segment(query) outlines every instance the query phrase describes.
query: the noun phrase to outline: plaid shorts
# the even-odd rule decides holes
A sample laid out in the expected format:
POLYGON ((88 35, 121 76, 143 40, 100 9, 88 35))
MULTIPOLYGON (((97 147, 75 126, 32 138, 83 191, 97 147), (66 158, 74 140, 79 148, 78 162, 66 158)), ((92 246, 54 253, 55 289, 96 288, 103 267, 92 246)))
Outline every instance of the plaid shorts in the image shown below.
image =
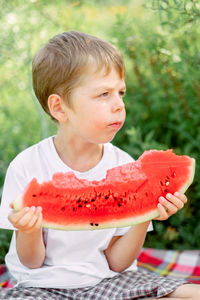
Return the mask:
POLYGON ((187 282, 182 279, 163 277, 158 276, 144 270, 140 270, 136 272, 126 271, 112 278, 102 280, 100 283, 92 287, 73 289, 65 289, 43 288, 38 288, 30 287, 32 288, 15 287, 8 289, 0 289, 0 299, 13 300, 25 300, 23 299, 32 300, 80 300, 126 300, 148 298, 152 297, 157 298, 165 296, 176 289, 179 286, 187 282))

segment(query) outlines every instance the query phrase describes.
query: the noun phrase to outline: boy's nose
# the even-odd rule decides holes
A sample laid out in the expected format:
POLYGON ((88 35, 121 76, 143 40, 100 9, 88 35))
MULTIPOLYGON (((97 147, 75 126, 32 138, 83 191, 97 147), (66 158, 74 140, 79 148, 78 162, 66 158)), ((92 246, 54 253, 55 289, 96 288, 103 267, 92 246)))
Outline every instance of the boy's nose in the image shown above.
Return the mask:
POLYGON ((120 111, 124 109, 125 105, 124 104, 123 98, 119 95, 116 95, 114 100, 113 109, 114 113, 116 111, 120 111))

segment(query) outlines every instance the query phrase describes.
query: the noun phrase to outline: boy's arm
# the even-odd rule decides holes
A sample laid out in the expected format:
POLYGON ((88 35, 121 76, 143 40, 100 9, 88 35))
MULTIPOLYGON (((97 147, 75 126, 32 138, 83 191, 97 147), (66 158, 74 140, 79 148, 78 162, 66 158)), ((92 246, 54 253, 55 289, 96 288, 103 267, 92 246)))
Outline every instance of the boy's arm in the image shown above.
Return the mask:
MULTIPOLYGON (((121 236, 117 236, 113 237, 108 247, 105 251, 105 255, 107 259, 110 269, 116 272, 121 272, 128 268, 138 256, 140 252, 144 242, 146 234, 150 221, 131 227, 130 229, 125 235, 121 236)), ((182 208, 187 201, 187 199, 185 195, 181 193, 176 193, 173 195, 167 193, 166 199, 162 197, 159 200, 158 209, 160 214, 157 220, 165 220, 182 208)))
POLYGON ((18 212, 12 211, 9 216, 9 220, 18 231, 16 231, 16 247, 19 258, 22 264, 29 268, 39 268, 43 263, 45 256, 45 247, 43 239, 42 229, 41 225, 42 221, 42 217, 41 208, 33 208, 35 207, 29 208, 28 207, 18 212))
POLYGON ((136 225, 130 228, 130 229, 125 235, 121 236, 114 236, 111 241, 108 247, 105 251, 105 255, 107 259, 110 269, 116 272, 121 272, 128 268, 138 256, 140 252, 144 242, 146 235, 146 234, 150 221, 144 223, 136 225))

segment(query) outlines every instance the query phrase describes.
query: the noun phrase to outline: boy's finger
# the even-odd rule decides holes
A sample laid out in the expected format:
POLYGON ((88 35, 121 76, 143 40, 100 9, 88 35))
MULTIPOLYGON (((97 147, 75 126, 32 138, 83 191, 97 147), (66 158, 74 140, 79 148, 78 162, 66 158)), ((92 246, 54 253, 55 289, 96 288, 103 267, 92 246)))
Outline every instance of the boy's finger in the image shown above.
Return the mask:
POLYGON ((167 194, 166 197, 167 201, 168 200, 167 202, 170 202, 174 205, 179 209, 182 209, 184 206, 184 201, 181 199, 171 194, 167 194))
POLYGON ((38 229, 41 227, 42 223, 43 217, 42 213, 40 213, 36 223, 35 224, 35 228, 38 229))
POLYGON ((17 212, 13 211, 10 213, 8 217, 9 219, 12 223, 16 223, 29 211, 29 207, 26 207, 21 210, 17 212))
POLYGON ((179 192, 175 192, 174 195, 175 196, 182 200, 184 204, 187 203, 187 196, 186 198, 185 194, 179 192))
POLYGON ((164 220, 168 218, 169 216, 166 210, 162 204, 158 203, 157 207, 159 211, 159 215, 156 219, 155 217, 155 220, 164 220))
MULTIPOLYGON (((159 201, 167 212, 168 214, 168 216, 174 214, 178 211, 178 206, 171 202, 166 200, 164 197, 160 197, 159 200, 159 201)), ((179 201, 182 203, 180 200, 179 201)), ((179 204, 180 206, 180 203, 179 204)))
POLYGON ((40 220, 40 218, 42 214, 41 211, 43 210, 39 207, 37 208, 36 208, 35 212, 31 218, 28 224, 26 225, 29 227, 34 227, 34 226, 37 222, 39 218, 40 220))
POLYGON ((18 221, 18 223, 17 221, 18 225, 24 227, 22 226, 27 226, 29 222, 33 219, 35 219, 35 215, 34 217, 36 210, 36 208, 35 207, 31 207, 18 221))
POLYGON ((26 226, 27 228, 31 228, 33 225, 34 227, 34 225, 36 222, 38 218, 38 217, 35 213, 28 222, 21 226, 26 226))
POLYGON ((42 225, 42 221, 43 217, 41 211, 40 213, 34 224, 33 224, 31 227, 29 223, 29 227, 30 226, 26 231, 26 233, 31 233, 36 230, 40 230, 40 229, 42 225))

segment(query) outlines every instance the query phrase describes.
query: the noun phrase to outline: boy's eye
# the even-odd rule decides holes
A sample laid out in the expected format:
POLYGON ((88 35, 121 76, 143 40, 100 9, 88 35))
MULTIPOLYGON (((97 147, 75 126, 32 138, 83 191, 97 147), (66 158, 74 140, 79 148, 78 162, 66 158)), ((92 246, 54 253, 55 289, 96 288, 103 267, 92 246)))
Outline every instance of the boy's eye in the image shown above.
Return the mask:
POLYGON ((104 97, 108 96, 108 92, 103 92, 105 93, 100 94, 100 97, 104 97))
POLYGON ((125 91, 119 91, 119 95, 123 97, 124 95, 125 97, 125 91))
MULTIPOLYGON (((103 97, 104 98, 109 96, 109 92, 104 92, 102 93, 98 96, 102 98, 103 97)), ((119 91, 119 95, 122 97, 125 96, 125 91, 123 90, 121 91, 119 91)))

